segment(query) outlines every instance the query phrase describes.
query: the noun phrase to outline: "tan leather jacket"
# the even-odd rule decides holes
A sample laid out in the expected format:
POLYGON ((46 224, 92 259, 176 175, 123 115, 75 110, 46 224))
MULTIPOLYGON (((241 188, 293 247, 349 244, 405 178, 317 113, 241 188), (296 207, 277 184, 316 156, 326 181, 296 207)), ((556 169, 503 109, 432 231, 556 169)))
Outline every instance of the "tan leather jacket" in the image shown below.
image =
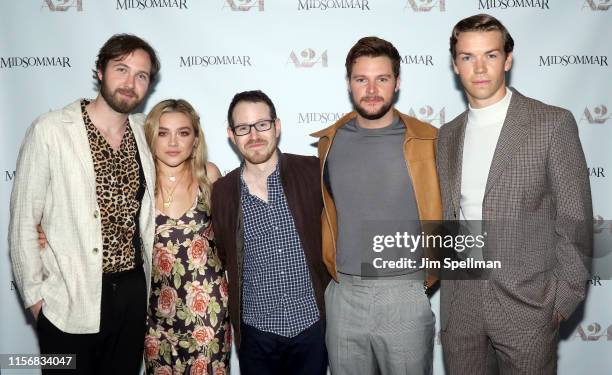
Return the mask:
MULTIPOLYGON (((423 122, 415 118, 405 115, 394 109, 395 114, 401 118, 406 127, 405 140, 403 146, 407 169, 412 180, 420 220, 442 220, 442 209, 439 182, 436 167, 435 157, 436 153, 435 149, 438 129, 431 125, 423 122)), ((337 216, 335 204, 328 190, 327 184, 324 178, 326 169, 326 159, 337 130, 356 116, 354 111, 344 116, 331 126, 311 135, 318 138, 318 154, 321 165, 321 186, 324 202, 324 210, 322 216, 322 242, 323 260, 331 276, 337 281, 336 257, 337 225, 337 216)), ((438 270, 427 270, 427 284, 430 288, 438 279, 438 270)), ((426 249, 425 256, 429 256, 426 249)))

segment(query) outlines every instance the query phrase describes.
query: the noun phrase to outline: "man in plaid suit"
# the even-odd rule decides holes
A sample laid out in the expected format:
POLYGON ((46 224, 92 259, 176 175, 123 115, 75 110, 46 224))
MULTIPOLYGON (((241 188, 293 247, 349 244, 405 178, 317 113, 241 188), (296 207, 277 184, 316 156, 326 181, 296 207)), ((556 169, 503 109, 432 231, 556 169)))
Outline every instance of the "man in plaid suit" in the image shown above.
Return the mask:
POLYGON ((470 108, 440 129, 437 152, 437 161, 445 220, 465 220, 469 224, 481 223, 488 237, 482 257, 502 261, 501 269, 492 270, 481 280, 443 280, 441 287, 442 342, 445 361, 449 374, 485 374, 492 359, 498 362, 500 373, 525 374, 555 374, 559 323, 570 316, 585 296, 592 248, 592 206, 588 174, 575 120, 569 111, 525 97, 515 89, 506 87, 505 74, 512 66, 513 40, 504 26, 495 18, 482 14, 461 20, 453 30, 450 43, 454 71, 460 77, 470 108))

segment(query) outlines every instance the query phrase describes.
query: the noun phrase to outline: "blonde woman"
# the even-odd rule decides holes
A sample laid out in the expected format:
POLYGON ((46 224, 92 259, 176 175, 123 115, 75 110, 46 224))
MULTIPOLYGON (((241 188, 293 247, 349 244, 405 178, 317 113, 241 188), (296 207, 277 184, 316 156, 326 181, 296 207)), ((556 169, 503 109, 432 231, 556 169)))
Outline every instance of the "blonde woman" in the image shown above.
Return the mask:
POLYGON ((229 362, 231 342, 227 305, 227 285, 222 266, 216 253, 211 225, 210 210, 211 185, 220 175, 218 168, 207 160, 206 144, 197 113, 186 100, 163 100, 151 110, 145 122, 145 135, 156 163, 156 225, 152 275, 145 342, 145 361, 147 373, 156 374, 229 374, 229 362))

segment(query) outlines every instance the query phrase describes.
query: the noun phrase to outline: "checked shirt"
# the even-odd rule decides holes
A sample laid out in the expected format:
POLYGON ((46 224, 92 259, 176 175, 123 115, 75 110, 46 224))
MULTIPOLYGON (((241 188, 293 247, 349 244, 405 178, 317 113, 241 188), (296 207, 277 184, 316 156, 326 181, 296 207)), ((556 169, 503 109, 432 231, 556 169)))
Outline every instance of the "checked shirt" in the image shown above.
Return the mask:
POLYGON ((242 300, 243 322, 260 330, 287 337, 294 337, 320 319, 309 271, 304 253, 292 215, 289 209, 281 182, 278 163, 276 169, 267 179, 268 203, 250 193, 241 175, 241 203, 245 228, 244 235, 244 260, 242 300))

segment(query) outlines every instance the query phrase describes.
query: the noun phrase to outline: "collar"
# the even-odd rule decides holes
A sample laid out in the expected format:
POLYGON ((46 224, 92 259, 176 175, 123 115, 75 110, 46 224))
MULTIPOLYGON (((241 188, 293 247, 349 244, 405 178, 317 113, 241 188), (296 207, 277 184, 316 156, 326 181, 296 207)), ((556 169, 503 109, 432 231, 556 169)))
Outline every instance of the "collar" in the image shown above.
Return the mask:
MULTIPOLYGON (((406 138, 433 139, 437 139, 437 129, 413 117, 403 114, 393 107, 394 115, 400 117, 406 128, 406 138)), ((334 124, 326 128, 311 134, 311 136, 318 138, 325 138, 323 137, 333 138, 338 129, 357 116, 356 112, 352 111, 341 118, 334 124)))
MULTIPOLYGON (((267 178, 267 184, 269 185, 270 180, 280 180, 280 167, 282 155, 278 147, 276 151, 278 156, 278 160, 274 170, 267 178)), ((245 162, 243 158, 240 167, 240 171, 239 175, 240 187, 241 194, 245 194, 250 195, 249 189, 244 180, 243 175, 245 166, 245 162)))

